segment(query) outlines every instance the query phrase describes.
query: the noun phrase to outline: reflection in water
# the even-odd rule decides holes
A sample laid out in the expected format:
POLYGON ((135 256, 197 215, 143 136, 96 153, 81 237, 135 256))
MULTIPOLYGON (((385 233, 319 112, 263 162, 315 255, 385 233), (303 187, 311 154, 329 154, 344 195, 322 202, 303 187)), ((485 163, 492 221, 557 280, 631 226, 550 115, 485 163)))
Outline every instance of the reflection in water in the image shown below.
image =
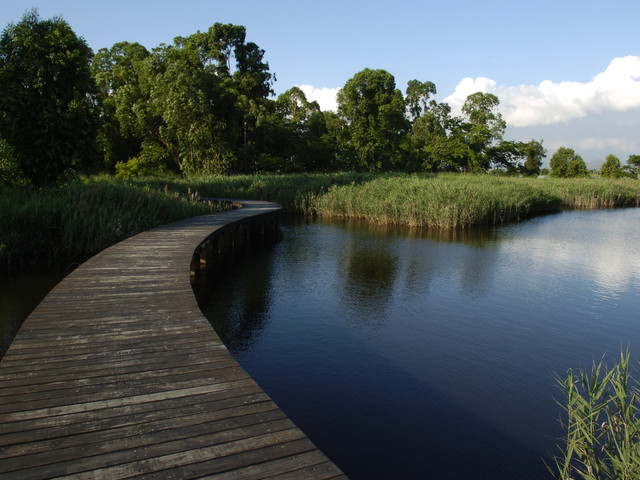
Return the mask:
POLYGON ((346 268, 345 275, 340 277, 345 283, 344 287, 340 292, 342 301, 349 311, 354 310, 361 314, 350 316, 347 312, 347 317, 361 319, 365 322, 363 326, 373 326, 379 322, 383 324, 386 317, 385 313, 392 298, 395 279, 397 259, 392 255, 388 249, 380 249, 361 241, 356 236, 346 243, 343 253, 345 257, 342 263, 346 268))
POLYGON ((246 351, 251 349, 253 344, 259 339, 259 334, 267 325, 270 320, 269 313, 269 296, 272 291, 269 287, 270 267, 271 260, 269 256, 264 254, 264 249, 255 246, 254 254, 249 258, 255 274, 248 277, 243 276, 240 268, 249 260, 248 256, 238 258, 233 262, 227 262, 200 272, 197 278, 193 279, 194 292, 201 306, 209 304, 203 311, 224 343, 233 351, 246 351), (207 298, 212 291, 216 291, 216 302, 211 304, 207 298))
POLYGON ((542 460, 557 452, 556 445, 561 435, 556 377, 568 368, 589 364, 605 352, 615 356, 621 345, 630 345, 632 353, 640 351, 640 228, 640 209, 587 212, 567 212, 482 232, 429 232, 362 225, 357 222, 285 224, 283 242, 216 275, 204 289, 210 294, 207 314, 238 360, 312 440, 353 478, 545 478, 549 475, 542 460))

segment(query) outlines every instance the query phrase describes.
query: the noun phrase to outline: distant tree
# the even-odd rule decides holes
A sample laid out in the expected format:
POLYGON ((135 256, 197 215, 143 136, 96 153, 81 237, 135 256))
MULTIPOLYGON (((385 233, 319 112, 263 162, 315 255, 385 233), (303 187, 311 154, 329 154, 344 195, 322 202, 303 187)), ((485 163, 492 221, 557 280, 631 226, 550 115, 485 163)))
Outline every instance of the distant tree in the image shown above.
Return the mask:
POLYGON ((494 147, 502 142, 506 124, 497 108, 500 102, 497 96, 487 93, 478 92, 468 96, 462 108, 462 112, 466 115, 468 122, 464 127, 469 150, 468 162, 465 168, 472 170, 487 170, 492 163, 503 164, 502 152, 494 147))
POLYGON ((428 109, 430 96, 437 93, 436 87, 434 83, 429 81, 425 82, 421 82, 417 80, 410 80, 407 85, 405 100, 408 113, 412 122, 419 118, 428 109))
POLYGON ((553 155, 550 160, 550 176, 557 177, 585 177, 589 176, 589 172, 583 160, 572 148, 560 147, 553 155))
POLYGON ((609 154, 606 158, 600 169, 599 173, 601 177, 613 178, 617 178, 623 175, 623 173, 620 162, 619 158, 612 154, 609 154))
POLYGON ((623 166, 624 171, 628 173, 631 176, 640 179, 640 155, 630 155, 627 161, 627 165, 623 166))
POLYGON ((524 164, 522 168, 522 173, 529 175, 539 175, 543 160, 546 156, 547 152, 543 146, 541 141, 532 140, 529 142, 521 145, 521 152, 524 156, 525 160, 524 164))
POLYGON ((85 41, 77 36, 65 21, 58 17, 41 21, 35 9, 23 16, 19 23, 10 25, 4 30, 0 39, 0 135, 11 147, 18 166, 24 175, 36 186, 56 184, 68 170, 85 170, 93 165, 97 157, 97 145, 96 140, 99 112, 97 90, 89 67, 93 54, 85 41))
POLYGON ((468 154, 468 147, 462 129, 462 120, 451 116, 451 107, 445 103, 438 103, 432 100, 419 118, 415 119, 412 125, 409 140, 409 151, 412 163, 416 164, 416 170, 421 170, 434 172, 443 171, 457 171, 468 154))
POLYGON ((382 171, 400 167, 402 162, 401 142, 409 127, 409 123, 405 115, 405 103, 401 92, 396 86, 394 77, 386 71, 365 69, 352 77, 338 93, 338 112, 346 121, 351 148, 354 153, 357 168, 373 172, 382 171))

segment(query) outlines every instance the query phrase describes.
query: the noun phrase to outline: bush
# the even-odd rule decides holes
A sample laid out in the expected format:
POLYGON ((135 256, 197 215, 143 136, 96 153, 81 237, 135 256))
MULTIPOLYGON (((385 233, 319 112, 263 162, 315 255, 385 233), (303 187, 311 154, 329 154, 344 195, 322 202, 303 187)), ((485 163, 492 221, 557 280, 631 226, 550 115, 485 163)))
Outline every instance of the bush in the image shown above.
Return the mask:
POLYGON ((138 177, 161 176, 166 172, 167 158, 168 156, 166 150, 155 144, 145 143, 139 155, 130 159, 126 162, 117 162, 115 166, 116 177, 123 179, 129 179, 138 177))

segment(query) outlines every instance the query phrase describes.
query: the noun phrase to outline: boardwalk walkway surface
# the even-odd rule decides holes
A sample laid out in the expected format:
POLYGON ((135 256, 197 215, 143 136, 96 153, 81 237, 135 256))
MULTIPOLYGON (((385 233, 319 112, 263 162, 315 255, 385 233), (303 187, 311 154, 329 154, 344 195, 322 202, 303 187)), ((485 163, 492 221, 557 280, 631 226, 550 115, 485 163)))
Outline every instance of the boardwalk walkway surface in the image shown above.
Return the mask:
POLYGON ((147 231, 111 247, 84 263, 61 282, 27 318, 0 364, 0 478, 32 480, 42 478, 227 478, 249 479, 284 478, 345 478, 341 471, 319 451, 235 361, 199 309, 190 284, 190 264, 194 251, 205 237, 228 224, 275 213, 279 206, 250 201, 241 209, 185 220, 147 231))

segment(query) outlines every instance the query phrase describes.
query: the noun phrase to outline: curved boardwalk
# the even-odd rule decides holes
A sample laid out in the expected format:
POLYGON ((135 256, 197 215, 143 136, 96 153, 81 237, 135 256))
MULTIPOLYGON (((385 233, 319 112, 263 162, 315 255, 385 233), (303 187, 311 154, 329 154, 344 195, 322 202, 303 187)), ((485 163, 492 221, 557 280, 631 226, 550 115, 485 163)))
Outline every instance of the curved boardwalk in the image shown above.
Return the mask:
POLYGON ((337 467, 327 459, 270 399, 231 356, 198 307, 190 283, 190 265, 194 252, 206 237, 228 224, 275 214, 280 206, 249 201, 244 208, 186 220, 150 230, 113 246, 87 261, 56 286, 24 323, 0 365, 0 478, 29 479, 60 477, 116 479, 142 476, 154 478, 345 478, 337 467))

